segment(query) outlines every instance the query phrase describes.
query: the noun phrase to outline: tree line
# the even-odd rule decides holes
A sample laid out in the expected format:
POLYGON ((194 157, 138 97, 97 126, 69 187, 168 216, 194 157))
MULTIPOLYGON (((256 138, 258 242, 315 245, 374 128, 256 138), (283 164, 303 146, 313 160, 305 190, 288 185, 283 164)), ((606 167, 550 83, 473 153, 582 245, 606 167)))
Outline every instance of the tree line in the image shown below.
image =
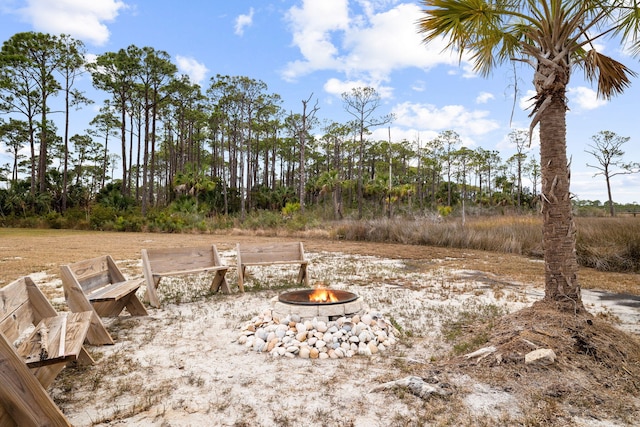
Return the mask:
POLYGON ((300 112, 286 112, 281 96, 270 92, 265 82, 244 76, 215 75, 206 88, 190 82, 187 76, 179 74, 168 53, 149 47, 132 46, 88 60, 84 43, 69 36, 28 32, 16 34, 3 43, 0 53, 0 113, 9 119, 0 118, 0 140, 13 160, 0 169, 7 188, 0 190, 0 208, 3 216, 43 215, 52 212, 63 214, 69 209, 87 209, 100 199, 138 208, 144 218, 150 209, 161 209, 173 204, 208 214, 238 214, 243 220, 247 212, 258 210, 282 210, 286 205, 304 211, 305 206, 331 206, 331 217, 340 219, 348 212, 357 212, 358 217, 438 209, 471 204, 488 207, 509 206, 530 210, 536 203, 541 168, 535 156, 528 155, 529 131, 513 130, 508 136, 518 153, 504 160, 498 151, 464 147, 456 130, 446 130, 430 141, 371 140, 372 129, 390 124, 394 117, 379 114, 380 96, 372 87, 361 87, 342 94, 344 109, 352 119, 343 123, 319 119, 312 94, 300 103, 300 112), (89 76, 94 87, 107 95, 85 132, 71 135, 69 130, 75 118, 74 111, 95 102, 78 89, 79 78, 89 76))

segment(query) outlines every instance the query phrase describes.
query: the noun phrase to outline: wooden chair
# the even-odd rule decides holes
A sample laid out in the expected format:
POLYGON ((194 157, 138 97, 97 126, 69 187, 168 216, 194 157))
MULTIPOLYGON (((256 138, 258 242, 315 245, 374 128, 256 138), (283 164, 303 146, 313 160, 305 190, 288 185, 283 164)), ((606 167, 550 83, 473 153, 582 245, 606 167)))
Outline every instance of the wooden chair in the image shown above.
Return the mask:
MULTIPOLYGON (((0 289, 0 332, 8 343, 19 343, 15 351, 45 389, 69 362, 77 362, 83 364, 94 364, 93 360, 83 347, 84 342, 95 314, 91 311, 58 314, 30 277, 25 276, 0 289)), ((3 357, 9 357, 6 353, 3 357)))
POLYGON ((210 288, 213 293, 221 289, 226 293, 231 293, 225 277, 228 267, 223 264, 215 245, 211 246, 172 248, 142 249, 142 265, 146 283, 145 299, 154 307, 159 307, 159 302, 157 294, 157 287, 162 277, 215 272, 213 280, 210 288))
POLYGON ((237 252, 237 264, 238 284, 241 291, 245 291, 243 285, 247 266, 259 266, 283 264, 300 264, 298 281, 301 285, 304 282, 307 287, 309 283, 307 271, 308 260, 305 258, 303 245, 302 242, 287 242, 283 243, 279 243, 255 245, 242 245, 238 243, 236 248, 237 252))
POLYGON ((71 424, 55 404, 42 385, 25 364, 22 358, 4 335, 0 332, 0 384, 0 426, 14 427, 31 427, 50 426, 54 427, 71 426, 71 424))
MULTIPOLYGON (((72 312, 92 310, 100 317, 117 317, 126 308, 131 316, 143 316, 148 315, 147 310, 135 294, 144 281, 143 278, 127 280, 110 255, 106 255, 61 266, 61 274, 66 302, 72 312)), ((100 320, 100 324, 90 330, 89 335, 90 342, 94 344, 113 344, 113 340, 100 320)))

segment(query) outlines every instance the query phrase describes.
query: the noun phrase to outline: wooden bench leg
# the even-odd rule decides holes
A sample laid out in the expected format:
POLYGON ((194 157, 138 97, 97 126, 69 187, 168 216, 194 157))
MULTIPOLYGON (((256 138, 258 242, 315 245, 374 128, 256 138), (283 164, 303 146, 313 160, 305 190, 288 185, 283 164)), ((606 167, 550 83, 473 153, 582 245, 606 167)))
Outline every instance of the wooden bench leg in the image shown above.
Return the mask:
POLYGON ((226 271, 216 271, 216 272, 211 285, 210 290, 213 293, 217 292, 221 289, 226 294, 230 294, 230 289, 226 280, 226 271))
POLYGON ((89 343, 93 345, 113 345, 114 341, 106 329, 100 318, 98 316, 94 311, 89 329, 86 338, 89 343))
POLYGON ((245 268, 247 268, 243 265, 244 266, 240 266, 237 270, 238 278, 238 285, 241 292, 244 292, 244 285, 243 285, 245 273, 245 268))
POLYGON ((117 317, 121 312, 124 308, 126 303, 125 299, 122 299, 114 301, 98 301, 92 302, 95 312, 101 317, 117 317))
POLYGON ((153 307, 157 308, 160 306, 158 297, 157 292, 157 288, 161 279, 160 277, 154 277, 151 281, 147 279, 145 284, 147 284, 145 293, 143 298, 153 307))
POLYGON ((81 366, 90 366, 95 364, 95 361, 91 356, 86 350, 83 346, 78 357, 77 363, 81 366))
POLYGON ((133 316, 147 316, 148 313, 144 306, 134 293, 131 293, 126 299, 125 307, 129 313, 133 316))
POLYGON ((35 426, 70 427, 71 425, 46 392, 40 383, 32 374, 22 359, 18 355, 12 345, 5 340, 4 336, 0 336, 0 425, 35 426))
POLYGON ((62 362, 57 364, 44 366, 32 369, 34 375, 45 389, 50 385, 60 372, 65 366, 62 362))
POLYGON ((300 268, 298 278, 298 283, 302 284, 304 282, 308 288, 309 284, 306 265, 301 265, 300 268))

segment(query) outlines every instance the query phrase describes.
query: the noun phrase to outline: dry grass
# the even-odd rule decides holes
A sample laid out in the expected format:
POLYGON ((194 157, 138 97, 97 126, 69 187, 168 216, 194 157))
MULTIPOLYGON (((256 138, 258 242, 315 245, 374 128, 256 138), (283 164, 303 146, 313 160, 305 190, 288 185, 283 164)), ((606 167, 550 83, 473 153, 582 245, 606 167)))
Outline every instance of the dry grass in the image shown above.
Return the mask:
MULTIPOLYGON (((409 244, 477 250, 522 255, 539 258, 543 257, 542 228, 542 218, 537 216, 515 216, 469 217, 463 227, 459 218, 425 218, 412 220, 402 219, 383 219, 367 221, 349 221, 338 224, 334 230, 335 236, 348 240, 382 242, 394 242, 409 244)), ((640 219, 631 217, 625 218, 576 218, 578 233, 576 246, 579 265, 590 267, 603 271, 634 272, 640 271, 640 219)))
MULTIPOLYGON (((572 425, 569 414, 586 419, 614 418, 623 425, 634 425, 637 405, 627 397, 640 393, 640 340, 587 313, 576 314, 559 312, 541 301, 531 306, 499 318, 496 324, 484 323, 490 327, 490 337, 484 345, 498 348, 495 353, 478 361, 462 357, 454 358, 447 362, 447 369, 463 369, 482 381, 502 387, 527 398, 526 406, 535 410, 527 413, 525 418, 520 420, 524 425, 540 426, 547 425, 572 425), (552 348, 557 356, 556 363, 549 366, 524 366, 524 355, 537 348, 552 348)), ((474 322, 471 336, 476 335, 478 328, 483 330, 483 322, 474 322)))

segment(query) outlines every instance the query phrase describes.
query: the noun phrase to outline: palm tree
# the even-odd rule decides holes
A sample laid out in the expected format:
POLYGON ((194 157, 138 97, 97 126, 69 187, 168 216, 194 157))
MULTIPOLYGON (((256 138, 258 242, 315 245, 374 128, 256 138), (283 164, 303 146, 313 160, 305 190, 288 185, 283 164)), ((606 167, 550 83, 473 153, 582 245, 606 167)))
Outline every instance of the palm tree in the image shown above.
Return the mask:
POLYGON ((545 271, 545 301, 560 309, 584 311, 577 274, 577 260, 575 250, 575 227, 571 209, 569 174, 566 151, 566 135, 567 87, 571 73, 575 68, 582 68, 588 80, 597 83, 598 95, 607 99, 624 91, 634 73, 624 65, 597 51, 595 42, 606 37, 616 37, 635 54, 640 53, 640 42, 637 35, 640 27, 640 5, 634 0, 424 0, 424 15, 418 22, 420 32, 426 44, 444 37, 447 41, 447 47, 460 55, 469 54, 475 69, 486 77, 497 66, 508 61, 521 61, 532 66, 534 71, 533 82, 536 92, 530 129, 540 125, 540 156, 542 171, 542 191, 540 195, 542 204, 545 271))

